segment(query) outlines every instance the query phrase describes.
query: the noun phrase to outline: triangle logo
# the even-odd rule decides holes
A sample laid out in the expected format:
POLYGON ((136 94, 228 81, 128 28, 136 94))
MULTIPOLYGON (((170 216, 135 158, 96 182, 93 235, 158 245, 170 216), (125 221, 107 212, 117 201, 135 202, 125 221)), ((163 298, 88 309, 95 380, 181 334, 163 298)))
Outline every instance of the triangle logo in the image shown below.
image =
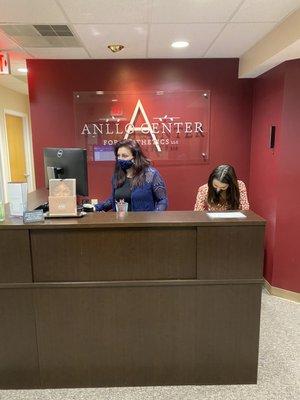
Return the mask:
POLYGON ((135 133, 133 132, 149 133, 158 152, 162 152, 158 141, 156 137, 147 115, 140 99, 138 99, 133 113, 131 117, 130 123, 126 126, 124 139, 128 139, 130 134, 135 133), (134 125, 137 118, 140 111, 145 121, 141 126, 137 127, 134 125))

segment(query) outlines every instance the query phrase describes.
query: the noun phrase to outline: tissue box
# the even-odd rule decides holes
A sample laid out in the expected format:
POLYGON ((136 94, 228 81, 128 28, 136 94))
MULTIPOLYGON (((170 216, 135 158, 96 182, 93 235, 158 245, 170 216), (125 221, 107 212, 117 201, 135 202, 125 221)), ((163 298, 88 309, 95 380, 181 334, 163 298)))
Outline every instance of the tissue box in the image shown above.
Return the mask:
POLYGON ((24 211, 28 210, 27 209, 27 182, 9 182, 8 185, 8 198, 10 209, 10 214, 13 216, 23 216, 24 211))

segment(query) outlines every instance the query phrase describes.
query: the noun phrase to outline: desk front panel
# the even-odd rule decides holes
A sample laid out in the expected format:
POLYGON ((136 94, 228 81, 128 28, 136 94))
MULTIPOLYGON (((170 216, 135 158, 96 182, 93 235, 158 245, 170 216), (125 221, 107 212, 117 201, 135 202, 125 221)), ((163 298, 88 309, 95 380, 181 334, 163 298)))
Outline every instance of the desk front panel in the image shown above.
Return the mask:
POLYGON ((32 282, 31 254, 29 234, 28 230, 14 230, 6 229, 4 230, 0 230, 0 283, 25 282, 32 282))
POLYGON ((0 290, 0 388, 38 388, 40 385, 40 381, 38 355, 36 331, 35 311, 34 308, 33 289, 11 288, 2 288, 0 290))
POLYGON ((158 286, 142 286, 83 288, 52 288, 38 289, 36 294, 37 304, 37 327, 42 387, 70 387, 197 384, 222 384, 255 383, 257 378, 257 366, 261 284, 239 285, 190 285, 182 283, 182 285, 158 286))
POLYGON ((87 229, 69 230, 65 229, 47 230, 31 230, 31 236, 34 282, 55 282, 64 281, 68 282, 93 281, 161 279, 196 279, 196 228, 129 228, 107 229, 87 229))
POLYGON ((264 226, 230 226, 208 227, 198 227, 197 244, 197 279, 203 280, 212 279, 262 279, 264 226))

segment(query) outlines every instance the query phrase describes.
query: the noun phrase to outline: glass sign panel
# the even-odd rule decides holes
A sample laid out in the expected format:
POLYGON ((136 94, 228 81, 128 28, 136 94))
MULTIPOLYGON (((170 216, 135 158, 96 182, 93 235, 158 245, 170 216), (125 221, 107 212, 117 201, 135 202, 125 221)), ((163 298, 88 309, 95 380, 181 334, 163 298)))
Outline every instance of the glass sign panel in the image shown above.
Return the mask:
POLYGON ((180 91, 175 92, 163 91, 132 93, 134 92, 105 92, 101 91, 79 92, 74 92, 74 103, 76 134, 76 142, 78 147, 87 148, 89 161, 101 162, 114 160, 113 145, 118 141, 130 138, 138 141, 147 157, 154 161, 181 163, 193 162, 200 163, 207 162, 209 158, 210 91, 198 90, 196 91, 180 91))

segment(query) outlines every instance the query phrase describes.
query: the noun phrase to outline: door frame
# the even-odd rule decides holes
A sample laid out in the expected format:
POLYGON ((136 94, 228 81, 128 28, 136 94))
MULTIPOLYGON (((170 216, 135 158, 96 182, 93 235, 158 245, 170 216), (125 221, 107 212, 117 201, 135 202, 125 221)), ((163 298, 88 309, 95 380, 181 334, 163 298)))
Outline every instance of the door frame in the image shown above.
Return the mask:
POLYGON ((35 180, 35 174, 33 158, 33 151, 31 129, 30 131, 28 115, 24 113, 9 109, 3 109, 4 132, 0 136, 0 146, 2 165, 4 185, 4 197, 6 202, 8 201, 7 196, 7 184, 11 179, 11 175, 9 159, 9 153, 7 136, 6 115, 10 115, 20 117, 22 118, 25 159, 26 165, 26 170, 29 175, 27 180, 28 184, 28 192, 32 192, 36 189, 35 180))

